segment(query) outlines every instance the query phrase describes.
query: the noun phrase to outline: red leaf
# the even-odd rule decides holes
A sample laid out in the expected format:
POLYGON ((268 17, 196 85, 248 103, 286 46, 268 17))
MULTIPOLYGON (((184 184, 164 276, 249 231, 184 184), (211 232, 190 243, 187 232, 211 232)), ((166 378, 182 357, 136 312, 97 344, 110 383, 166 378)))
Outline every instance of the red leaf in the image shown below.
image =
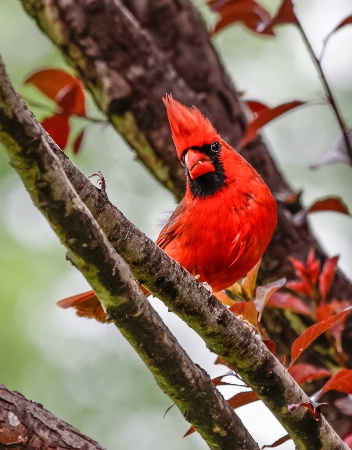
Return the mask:
POLYGON ((291 353, 291 367, 294 362, 309 345, 319 336, 348 315, 352 307, 349 308, 337 314, 326 320, 313 325, 306 329, 304 333, 295 340, 292 346, 291 353))
POLYGON ((298 293, 304 294, 308 296, 309 298, 312 294, 312 287, 310 283, 306 281, 295 280, 291 280, 286 283, 286 287, 298 293))
POLYGON ((286 24, 297 24, 297 18, 294 11, 294 6, 292 2, 292 0, 283 0, 276 14, 266 28, 271 29, 277 25, 286 24))
POLYGON ((319 368, 313 365, 309 364, 296 364, 290 367, 289 367, 288 371, 294 380, 299 384, 331 376, 331 371, 325 368, 319 368))
POLYGON ((271 353, 275 356, 276 356, 276 343, 269 339, 263 339, 262 341, 271 353))
POLYGON ((258 313, 255 306, 252 302, 242 301, 243 302, 239 302, 235 303, 229 308, 231 312, 237 316, 241 316, 241 320, 245 320, 255 326, 259 325, 258 324, 258 313))
POLYGON ((278 290, 286 284, 286 278, 282 278, 269 283, 264 286, 258 286, 256 290, 256 296, 255 294, 254 304, 259 314, 259 322, 261 317, 261 316, 266 305, 272 295, 278 290))
POLYGON ((270 448, 274 448, 279 446, 288 441, 292 439, 289 435, 285 435, 277 440, 273 443, 269 445, 265 445, 260 449, 270 448))
POLYGON ((308 409, 312 414, 313 418, 317 421, 319 420, 319 416, 321 412, 320 409, 324 406, 328 406, 328 404, 326 403, 318 403, 312 400, 308 401, 310 402, 304 402, 300 404, 294 404, 288 405, 288 408, 289 412, 293 413, 298 407, 304 407, 308 409))
MULTIPOLYGON (((270 21, 271 17, 267 10, 262 6, 253 0, 241 0, 243 1, 221 2, 213 3, 213 9, 219 13, 221 17, 214 29, 214 34, 229 25, 238 22, 240 22, 252 31, 261 33, 270 21)), ((263 34, 273 35, 273 30, 269 30, 263 34)))
POLYGON ((315 312, 316 316, 316 320, 317 322, 321 322, 333 316, 335 311, 330 307, 330 304, 325 304, 317 306, 315 312))
POLYGON ((307 102, 297 101, 298 100, 282 104, 272 108, 265 109, 255 115, 253 120, 249 122, 246 132, 239 145, 240 147, 244 147, 246 145, 254 139, 255 139, 261 128, 282 115, 289 111, 303 105, 307 102))
POLYGON ((231 407, 234 409, 241 407, 259 400, 258 396, 255 392, 251 391, 244 391, 246 392, 241 392, 239 393, 227 400, 231 407))
POLYGON ((329 197, 331 198, 327 198, 320 200, 316 201, 314 204, 309 207, 308 211, 309 213, 321 211, 333 211, 349 215, 349 211, 347 207, 340 198, 334 197, 329 197))
POLYGON ((302 278, 308 280, 306 267, 303 262, 293 257, 291 257, 289 258, 299 278, 302 278))
POLYGON ((61 107, 61 111, 63 110, 67 113, 85 116, 85 99, 83 87, 80 81, 73 75, 61 69, 40 69, 25 79, 24 84, 33 84, 45 95, 57 103, 61 107))
MULTIPOLYGON (((334 300, 326 304, 321 305, 316 308, 316 321, 320 322, 329 318, 334 314, 343 310, 350 306, 352 304, 347 300, 342 300, 340 301, 334 300)), ((344 330, 346 319, 347 321, 347 316, 341 320, 330 328, 329 334, 335 341, 335 346, 337 350, 342 352, 342 345, 341 340, 342 334, 344 330)))
POLYGON ((324 40, 324 44, 325 46, 327 42, 335 32, 336 32, 347 25, 348 25, 352 24, 352 14, 344 19, 336 26, 334 28, 326 37, 324 40))
POLYGON ((226 374, 218 376, 218 377, 211 379, 212 384, 215 386, 225 385, 228 386, 234 386, 234 383, 231 383, 223 381, 223 377, 224 378, 228 376, 233 376, 235 375, 233 371, 231 370, 226 373, 226 374))
POLYGON ((350 433, 346 435, 343 438, 343 442, 350 448, 352 448, 352 433, 350 433))
POLYGON ((335 275, 338 260, 340 256, 336 256, 331 258, 326 259, 321 271, 319 278, 319 290, 323 301, 325 301, 335 275))
POLYGON ((220 357, 218 355, 214 363, 215 364, 224 365, 228 367, 228 368, 232 370, 230 366, 228 365, 226 361, 225 361, 220 357))
MULTIPOLYGON (((316 162, 310 165, 310 169, 316 169, 323 166, 338 162, 342 162, 350 165, 352 162, 347 149, 345 140, 342 134, 333 145, 325 156, 316 162)), ((351 147, 352 145, 352 130, 347 131, 347 137, 351 147)))
POLYGON ((77 154, 79 151, 83 140, 84 132, 86 130, 82 130, 81 133, 79 133, 74 142, 73 146, 73 150, 74 154, 77 154))
POLYGON ((315 311, 316 317, 316 322, 320 322, 329 318, 335 314, 337 312, 344 310, 350 306, 352 304, 347 300, 334 300, 330 302, 322 305, 318 306, 315 311))
POLYGON ((287 282, 286 287, 298 293, 304 294, 311 297, 313 293, 313 289, 316 285, 320 270, 320 260, 315 258, 315 252, 313 248, 309 252, 307 259, 307 263, 305 264, 295 258, 291 257, 290 259, 300 280, 291 280, 287 282))
POLYGON ((316 285, 320 271, 320 268, 321 264, 319 259, 315 259, 315 249, 311 248, 308 255, 307 260, 307 264, 306 264, 308 276, 310 280, 313 285, 316 285))
POLYGON ((253 114, 258 114, 264 111, 266 111, 270 109, 268 106, 262 103, 257 101, 247 100, 246 103, 247 105, 250 109, 253 114))
POLYGON ((309 317, 313 317, 312 311, 305 305, 301 299, 290 293, 274 293, 266 305, 270 307, 274 307, 291 310, 299 314, 305 315, 309 317))
POLYGON ((67 144, 69 134, 70 130, 69 122, 69 118, 60 114, 55 114, 52 116, 47 118, 42 121, 42 125, 51 137, 62 150, 64 150, 67 144))
POLYGON ((60 113, 68 115, 73 115, 84 116, 85 114, 84 92, 83 91, 82 86, 77 83, 63 87, 58 93, 56 100, 60 108, 60 113))
POLYGON ((194 433, 195 431, 196 433, 196 430, 192 425, 184 435, 183 438, 185 438, 186 436, 190 436, 189 435, 194 433))
POLYGON ((335 374, 324 386, 319 394, 319 398, 325 393, 330 390, 334 390, 348 394, 352 394, 352 370, 344 369, 335 374))

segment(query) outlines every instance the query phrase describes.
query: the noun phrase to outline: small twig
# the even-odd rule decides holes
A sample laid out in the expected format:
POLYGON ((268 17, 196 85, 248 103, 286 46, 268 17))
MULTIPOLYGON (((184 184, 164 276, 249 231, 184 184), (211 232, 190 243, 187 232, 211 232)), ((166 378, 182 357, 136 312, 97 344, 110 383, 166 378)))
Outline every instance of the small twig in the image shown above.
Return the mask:
POLYGON ((308 52, 311 58, 320 77, 323 88, 326 94, 327 99, 331 106, 343 136, 348 154, 351 162, 350 163, 352 166, 352 147, 347 134, 347 128, 343 120, 334 97, 333 94, 322 67, 321 60, 317 57, 307 36, 298 18, 296 16, 297 24, 298 28, 308 52))

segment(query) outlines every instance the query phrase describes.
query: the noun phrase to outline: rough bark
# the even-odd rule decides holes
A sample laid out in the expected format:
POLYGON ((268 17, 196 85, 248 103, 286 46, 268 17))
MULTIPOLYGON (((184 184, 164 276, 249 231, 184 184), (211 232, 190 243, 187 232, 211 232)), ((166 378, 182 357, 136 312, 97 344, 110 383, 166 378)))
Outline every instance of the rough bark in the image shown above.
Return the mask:
MULTIPOLYGON (((211 448, 257 448, 255 444, 231 409, 201 369, 190 361, 141 292, 131 275, 125 260, 130 264, 138 280, 145 276, 144 284, 200 335, 210 349, 221 356, 261 398, 291 435, 298 449, 335 448, 348 449, 321 415, 317 421, 302 407, 294 414, 289 413, 286 405, 310 401, 279 362, 259 339, 202 285, 129 222, 100 194, 100 214, 97 215, 101 229, 89 210, 66 177, 82 179, 82 175, 46 134, 13 91, 2 68, 0 72, 0 140, 7 148, 11 163, 19 174, 34 203, 47 219, 69 251, 71 259, 91 284, 108 313, 148 366, 162 389, 172 398, 186 418, 194 425, 211 448), (115 234, 109 243, 109 232, 115 234)), ((85 189, 97 200, 97 190, 85 179, 85 189)))
POLYGON ((0 448, 3 450, 9 449, 24 450, 42 450, 52 448, 59 450, 74 450, 78 449, 87 450, 104 450, 98 443, 83 435, 77 430, 67 423, 59 419, 43 408, 43 406, 34 402, 28 400, 18 393, 11 391, 4 386, 0 385, 0 448))

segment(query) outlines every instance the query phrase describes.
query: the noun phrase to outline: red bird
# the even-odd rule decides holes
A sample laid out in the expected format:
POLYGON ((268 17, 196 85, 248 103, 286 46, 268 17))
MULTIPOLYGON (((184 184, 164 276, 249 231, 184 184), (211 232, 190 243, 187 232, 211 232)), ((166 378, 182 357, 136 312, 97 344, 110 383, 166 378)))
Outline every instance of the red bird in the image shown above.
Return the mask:
MULTIPOLYGON (((275 230, 277 219, 277 208, 276 203, 269 189, 252 166, 221 138, 210 122, 196 107, 188 108, 168 95, 163 100, 166 107, 173 138, 179 159, 185 168, 187 182, 185 198, 178 205, 162 230, 156 242, 163 250, 202 282, 207 282, 215 293, 229 287, 249 272, 260 260, 275 230)), ((89 291, 57 302, 63 308, 74 307, 80 316, 93 317, 101 321, 106 321, 106 315, 93 291, 89 291)))

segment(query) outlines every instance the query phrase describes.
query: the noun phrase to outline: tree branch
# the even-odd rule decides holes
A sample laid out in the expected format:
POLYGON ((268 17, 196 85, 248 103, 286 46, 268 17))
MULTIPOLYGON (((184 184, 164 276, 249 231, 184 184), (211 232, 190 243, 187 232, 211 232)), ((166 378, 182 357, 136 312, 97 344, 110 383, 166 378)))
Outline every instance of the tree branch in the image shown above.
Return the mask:
POLYGON ((84 180, 86 194, 93 198, 90 209, 98 208, 96 217, 103 231, 98 228, 93 216, 66 178, 65 171, 71 179, 77 178, 76 184, 84 183, 82 176, 43 130, 13 91, 3 69, 0 73, 0 139, 7 147, 11 162, 20 176, 35 204, 45 216, 68 249, 75 265, 80 269, 97 293, 108 313, 149 367, 160 386, 175 402, 188 420, 192 422, 211 448, 234 448, 237 441, 238 448, 256 448, 256 444, 241 426, 237 418, 201 369, 190 361, 140 291, 124 260, 129 263, 138 281, 142 282, 202 337, 210 349, 221 356, 261 398, 291 435, 298 449, 323 448, 327 441, 335 450, 347 448, 322 416, 316 421, 303 407, 294 414, 288 412, 287 404, 309 402, 308 398, 279 362, 255 336, 233 314, 186 271, 139 231, 88 182, 84 180))
POLYGON ((92 450, 104 450, 99 444, 82 434, 67 423, 57 418, 38 404, 28 400, 18 393, 11 391, 4 386, 0 385, 0 447, 2 450, 11 449, 35 450, 45 448, 51 448, 73 450, 79 449, 92 450))

